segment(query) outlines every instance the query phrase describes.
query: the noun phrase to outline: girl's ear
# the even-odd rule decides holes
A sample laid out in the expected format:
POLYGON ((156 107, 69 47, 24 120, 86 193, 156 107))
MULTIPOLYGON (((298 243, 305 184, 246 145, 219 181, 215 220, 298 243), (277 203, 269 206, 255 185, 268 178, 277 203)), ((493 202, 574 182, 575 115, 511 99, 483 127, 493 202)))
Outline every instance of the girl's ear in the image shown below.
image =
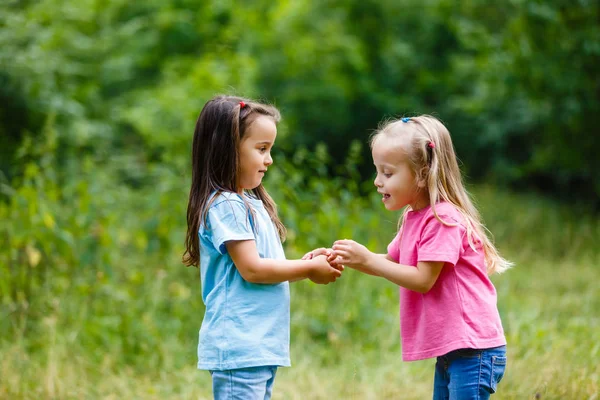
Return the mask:
POLYGON ((429 170, 429 168, 427 167, 423 167, 417 175, 416 178, 418 188, 422 189, 427 187, 427 178, 429 170))

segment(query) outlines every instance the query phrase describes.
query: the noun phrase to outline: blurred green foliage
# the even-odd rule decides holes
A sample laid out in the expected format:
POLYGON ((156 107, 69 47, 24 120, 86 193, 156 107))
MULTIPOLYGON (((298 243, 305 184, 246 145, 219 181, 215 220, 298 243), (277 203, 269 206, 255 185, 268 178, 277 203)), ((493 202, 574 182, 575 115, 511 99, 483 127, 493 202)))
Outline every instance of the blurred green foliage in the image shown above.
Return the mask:
MULTIPOLYGON (((182 267, 185 214, 190 179, 189 154, 194 122, 204 102, 217 93, 239 94, 276 103, 284 117, 266 185, 276 201, 289 232, 285 250, 290 259, 346 236, 382 252, 396 230, 396 215, 385 212, 372 189, 370 158, 366 138, 384 116, 434 112, 448 125, 469 177, 543 190, 569 199, 571 208, 559 207, 537 196, 514 196, 488 186, 475 188, 483 214, 503 253, 519 265, 498 281, 500 307, 515 361, 514 398, 530 397, 529 383, 561 382, 548 392, 556 398, 581 398, 598 395, 598 365, 586 360, 600 351, 591 338, 598 328, 598 298, 594 284, 600 255, 597 246, 600 229, 597 216, 573 216, 573 203, 586 202, 600 207, 599 159, 597 155, 600 81, 596 77, 600 51, 598 3, 585 1, 464 1, 459 4, 449 1, 212 1, 182 0, 134 2, 122 0, 41 1, 7 0, 0 3, 0 352, 0 398, 103 398, 118 391, 125 398, 156 398, 154 380, 163 382, 165 398, 182 398, 197 384, 163 375, 195 365, 196 334, 203 314, 197 270, 182 267), (544 370, 562 356, 559 372, 544 370)), ((351 397, 349 382, 356 376, 356 361, 388 380, 389 398, 403 397, 426 373, 390 374, 380 359, 398 355, 397 324, 397 293, 393 285, 349 271, 337 284, 322 288, 303 281, 292 288, 292 332, 294 355, 308 366, 287 380, 314 383, 319 375, 330 373, 337 392, 351 397), (407 381, 394 391, 396 379, 407 381)), ((362 389, 365 396, 374 389, 367 376, 362 389)), ((332 398, 313 389, 310 398, 332 398)), ((289 390, 302 396, 305 389, 289 390)))
MULTIPOLYGON (((122 0, 99 1, 91 0, 75 1, 45 0, 33 2, 13 0, 0 4, 0 134, 2 147, 0 169, 11 176, 23 172, 23 164, 11 157, 27 131, 36 139, 47 117, 54 116, 63 155, 94 154, 107 163, 120 154, 133 163, 124 170, 138 168, 148 161, 182 165, 188 162, 189 144, 194 121, 205 101, 217 93, 240 94, 273 102, 283 111, 285 140, 280 141, 290 155, 299 144, 313 148, 316 142, 326 142, 334 160, 342 165, 352 139, 365 143, 368 135, 384 117, 434 112, 449 126, 465 168, 471 178, 495 180, 600 205, 599 157, 595 153, 599 143, 600 85, 596 72, 600 57, 599 5, 595 2, 554 0, 550 1, 516 0, 495 2, 467 1, 459 4, 448 0, 416 1, 266 1, 234 2, 185 0, 134 2, 122 0)), ((369 166, 360 168, 364 178, 370 170, 369 166)))
MULTIPOLYGON (((77 171, 63 168, 57 132, 49 122, 37 141, 26 139, 17 156, 27 161, 18 184, 0 184, 7 201, 0 202, 0 352, 1 398, 105 398, 111 396, 134 398, 194 398, 211 395, 207 376, 194 372, 197 335, 203 312, 197 270, 181 265, 188 184, 174 169, 153 164, 144 172, 151 185, 116 184, 123 173, 118 163, 97 170, 92 155, 84 155, 77 171)), ((591 340, 600 323, 596 310, 600 306, 594 279, 600 257, 597 247, 600 225, 597 218, 575 216, 571 208, 559 207, 536 196, 516 197, 488 187, 479 187, 475 193, 484 216, 503 254, 518 264, 516 268, 497 278, 500 310, 510 345, 512 373, 507 398, 523 398, 550 380, 549 398, 584 398, 598 393, 598 364, 593 362, 600 346, 591 340), (556 371, 542 369, 551 364, 541 353, 551 359, 562 357, 556 371)), ((404 365, 399 358, 397 287, 388 282, 347 270, 338 283, 325 287, 303 282, 292 285, 292 334, 294 359, 306 366, 288 373, 284 398, 345 398, 359 392, 359 398, 424 398, 430 389, 430 363, 404 365), (309 382, 326 373, 328 390, 312 385, 300 388, 292 382, 309 382), (364 381, 356 383, 357 363, 364 381), (383 382, 375 377, 382 373, 390 378, 383 382)), ((364 197, 357 168, 362 145, 355 141, 344 164, 336 166, 323 144, 312 151, 300 147, 291 158, 278 158, 264 182, 278 204, 289 234, 285 245, 288 258, 298 258, 308 249, 329 245, 338 238, 353 238, 382 253, 396 230, 397 215, 384 211, 377 193, 364 197), (338 179, 328 176, 333 169, 338 179)))

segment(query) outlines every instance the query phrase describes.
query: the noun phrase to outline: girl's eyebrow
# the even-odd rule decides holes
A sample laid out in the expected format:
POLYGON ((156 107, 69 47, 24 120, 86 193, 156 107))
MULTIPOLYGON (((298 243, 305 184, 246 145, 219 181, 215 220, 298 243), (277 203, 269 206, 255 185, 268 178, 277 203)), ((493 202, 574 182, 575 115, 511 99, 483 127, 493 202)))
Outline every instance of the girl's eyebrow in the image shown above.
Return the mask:
POLYGON ((393 164, 389 164, 385 163, 383 164, 373 164, 377 167, 385 168, 389 169, 393 169, 396 168, 393 164))
POLYGON ((270 144, 273 142, 269 141, 263 141, 261 142, 257 142, 257 145, 264 144, 270 144))

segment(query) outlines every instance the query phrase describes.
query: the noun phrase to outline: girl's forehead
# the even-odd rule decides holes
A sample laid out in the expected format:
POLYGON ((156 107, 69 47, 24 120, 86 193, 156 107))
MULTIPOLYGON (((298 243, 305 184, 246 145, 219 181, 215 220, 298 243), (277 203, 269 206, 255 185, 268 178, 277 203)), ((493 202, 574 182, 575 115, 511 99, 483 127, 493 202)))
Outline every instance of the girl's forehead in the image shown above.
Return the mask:
POLYGON ((401 139, 399 138, 392 138, 381 135, 373 143, 372 150, 372 154, 375 162, 379 162, 389 164, 397 164, 406 161, 407 157, 407 153, 401 139))
POLYGON ((274 141, 277 134, 277 130, 276 125, 272 118, 266 116, 260 115, 255 118, 248 127, 245 135, 244 139, 250 139, 262 141, 274 141))

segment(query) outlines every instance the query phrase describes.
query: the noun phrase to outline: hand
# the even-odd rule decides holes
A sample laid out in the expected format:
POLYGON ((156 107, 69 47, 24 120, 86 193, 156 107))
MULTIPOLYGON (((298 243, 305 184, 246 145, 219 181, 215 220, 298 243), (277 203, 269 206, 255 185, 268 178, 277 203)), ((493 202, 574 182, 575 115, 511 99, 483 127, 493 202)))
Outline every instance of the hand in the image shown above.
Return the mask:
POLYGON ((343 271, 345 267, 342 263, 341 259, 338 258, 338 254, 332 249, 332 250, 327 256, 327 260, 330 265, 331 266, 341 271, 343 271))
POLYGON ((344 271, 344 266, 340 264, 332 263, 331 260, 334 260, 336 257, 335 253, 333 252, 331 248, 319 248, 307 253, 300 259, 305 260, 309 260, 320 255, 326 255, 327 259, 330 264, 330 266, 340 271, 344 271))
POLYGON ((345 267, 342 263, 341 261, 337 260, 338 256, 336 252, 331 249, 327 256, 327 260, 331 267, 332 267, 339 270, 340 271, 344 271, 345 267))
POLYGON ((312 271, 308 274, 309 279, 315 283, 320 284, 327 284, 333 282, 342 275, 341 269, 332 267, 327 260, 327 257, 324 255, 319 255, 311 260, 312 266, 312 271))
POLYGON ((325 255, 327 256, 331 253, 331 249, 323 248, 317 248, 305 254, 301 259, 304 260, 308 260, 312 259, 317 256, 321 255, 325 255))
POLYGON ((368 263, 370 258, 373 254, 364 246, 352 240, 345 240, 337 240, 332 247, 333 253, 328 257, 328 261, 332 264, 342 264, 352 268, 361 267, 365 267, 368 263))

